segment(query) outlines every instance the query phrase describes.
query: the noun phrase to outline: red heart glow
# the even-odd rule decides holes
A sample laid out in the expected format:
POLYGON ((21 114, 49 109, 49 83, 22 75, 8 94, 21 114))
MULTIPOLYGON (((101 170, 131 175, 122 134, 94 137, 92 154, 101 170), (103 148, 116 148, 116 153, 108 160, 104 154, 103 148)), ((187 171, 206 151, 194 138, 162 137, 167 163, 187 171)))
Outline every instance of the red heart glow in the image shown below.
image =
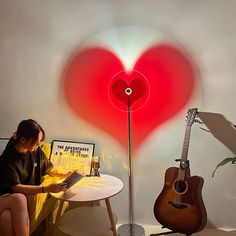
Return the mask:
POLYGON ((149 86, 148 82, 144 76, 136 71, 133 71, 128 73, 124 71, 121 71, 121 72, 114 76, 111 81, 109 91, 109 96, 113 105, 119 109, 124 111, 128 111, 128 107, 129 105, 132 111, 133 111, 138 109, 143 106, 146 102, 149 96, 149 86))
POLYGON ((125 71, 124 65, 114 53, 104 48, 89 48, 75 54, 69 62, 65 70, 63 81, 63 87, 66 101, 74 113, 85 120, 108 133, 121 143, 127 149, 128 136, 127 115, 127 96, 125 89, 130 88, 132 92, 129 97, 132 105, 132 147, 135 151, 150 133, 161 124, 173 116, 184 107, 189 100, 193 91, 196 80, 193 67, 189 59, 178 49, 170 45, 156 45, 145 51, 138 59, 132 71, 125 71))
POLYGON ((119 100, 123 101, 126 106, 128 104, 127 99, 127 95, 128 97, 130 92, 130 102, 131 104, 142 97, 144 94, 146 89, 144 84, 140 81, 137 79, 133 79, 130 84, 127 84, 126 81, 122 80, 116 80, 113 85, 112 88, 112 92, 117 98, 119 100), (130 91, 128 90, 126 89, 130 89, 130 91))

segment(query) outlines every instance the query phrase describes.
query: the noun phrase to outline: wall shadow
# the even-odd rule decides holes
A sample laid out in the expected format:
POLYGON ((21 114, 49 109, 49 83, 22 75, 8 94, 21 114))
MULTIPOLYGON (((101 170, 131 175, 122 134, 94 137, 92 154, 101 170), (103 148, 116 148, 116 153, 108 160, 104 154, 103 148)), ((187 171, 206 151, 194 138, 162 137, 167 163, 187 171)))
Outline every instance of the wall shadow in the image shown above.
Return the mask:
POLYGON ((222 114, 218 113, 202 112, 198 112, 198 116, 201 120, 206 126, 211 134, 235 154, 236 154, 236 129, 233 123, 226 119, 222 114))

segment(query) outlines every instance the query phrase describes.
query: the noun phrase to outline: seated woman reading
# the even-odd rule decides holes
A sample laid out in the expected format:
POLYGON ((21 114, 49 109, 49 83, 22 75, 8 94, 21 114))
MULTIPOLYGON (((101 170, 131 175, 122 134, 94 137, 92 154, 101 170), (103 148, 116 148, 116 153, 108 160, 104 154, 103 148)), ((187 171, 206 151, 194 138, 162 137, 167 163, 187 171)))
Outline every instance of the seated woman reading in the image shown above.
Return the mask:
POLYGON ((41 141, 43 141, 45 137, 45 133, 42 127, 35 121, 31 119, 20 121, 16 131, 9 141, 5 149, 0 158, 0 223, 1 231, 4 236, 12 235, 21 236, 29 236, 29 219, 26 195, 31 194, 44 193, 51 192, 55 193, 66 190, 66 185, 63 183, 52 183, 46 186, 40 186, 42 177, 47 174, 52 170, 53 166, 39 146, 41 141))

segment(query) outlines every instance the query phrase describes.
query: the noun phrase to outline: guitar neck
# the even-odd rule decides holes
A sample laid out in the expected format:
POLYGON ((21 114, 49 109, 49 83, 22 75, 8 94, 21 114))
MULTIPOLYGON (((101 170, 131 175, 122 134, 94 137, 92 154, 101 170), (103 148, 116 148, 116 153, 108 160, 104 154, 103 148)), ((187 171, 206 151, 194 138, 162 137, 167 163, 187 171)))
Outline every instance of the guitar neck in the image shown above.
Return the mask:
POLYGON ((181 157, 181 161, 185 161, 187 160, 189 147, 190 140, 191 126, 189 125, 187 125, 185 131, 184 141, 183 144, 181 157))
POLYGON ((187 125, 185 131, 184 140, 182 150, 181 158, 180 162, 180 166, 178 175, 178 179, 185 179, 186 173, 187 170, 188 172, 188 167, 187 160, 189 147, 190 137, 191 129, 191 125, 187 125))

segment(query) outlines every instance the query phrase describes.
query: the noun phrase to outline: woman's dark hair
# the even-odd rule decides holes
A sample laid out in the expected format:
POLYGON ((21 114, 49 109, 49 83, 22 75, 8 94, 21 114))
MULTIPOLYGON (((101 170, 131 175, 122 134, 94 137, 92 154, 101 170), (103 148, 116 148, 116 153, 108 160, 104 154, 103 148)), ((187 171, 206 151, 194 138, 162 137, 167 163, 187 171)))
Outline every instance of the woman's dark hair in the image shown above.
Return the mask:
POLYGON ((24 138, 28 140, 30 139, 32 140, 32 144, 36 143, 38 139, 38 136, 41 130, 42 134, 42 142, 45 138, 45 133, 43 129, 35 120, 29 119, 28 120, 24 120, 19 123, 17 130, 10 139, 5 148, 3 153, 6 152, 7 152, 7 150, 18 143, 19 143, 21 138, 24 138))
POLYGON ((28 140, 31 139, 33 144, 37 142, 39 133, 42 132, 43 136, 41 141, 43 141, 45 137, 45 133, 43 129, 35 120, 31 119, 26 119, 28 120, 24 120, 19 123, 16 133, 15 132, 16 143, 19 143, 21 138, 24 138, 28 140))

